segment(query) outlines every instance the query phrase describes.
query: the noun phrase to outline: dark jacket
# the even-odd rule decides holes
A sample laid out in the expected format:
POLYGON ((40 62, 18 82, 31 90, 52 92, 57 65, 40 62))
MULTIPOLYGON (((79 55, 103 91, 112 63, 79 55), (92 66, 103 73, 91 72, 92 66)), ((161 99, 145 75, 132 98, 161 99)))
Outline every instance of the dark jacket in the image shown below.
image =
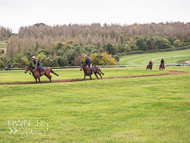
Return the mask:
POLYGON ((33 68, 35 63, 35 67, 40 67, 41 66, 38 60, 36 58, 33 62, 33 68))
POLYGON ((161 60, 161 64, 164 63, 164 60, 161 60))
POLYGON ((91 62, 89 58, 87 59, 85 59, 85 65, 86 65, 90 66, 91 62))

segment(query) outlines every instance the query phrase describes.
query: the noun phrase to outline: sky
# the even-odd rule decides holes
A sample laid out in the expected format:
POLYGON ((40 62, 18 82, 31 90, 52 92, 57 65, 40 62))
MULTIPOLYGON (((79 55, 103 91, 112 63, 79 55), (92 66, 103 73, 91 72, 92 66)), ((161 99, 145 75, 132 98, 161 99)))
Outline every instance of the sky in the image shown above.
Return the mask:
POLYGON ((13 33, 18 33, 19 28, 22 26, 31 26, 37 23, 44 23, 52 26, 56 25, 73 24, 84 24, 99 23, 103 25, 104 23, 111 24, 111 23, 123 25, 126 24, 130 25, 135 23, 142 24, 146 23, 175 22, 190 22, 190 0, 0 0, 0 26, 11 28, 13 33))

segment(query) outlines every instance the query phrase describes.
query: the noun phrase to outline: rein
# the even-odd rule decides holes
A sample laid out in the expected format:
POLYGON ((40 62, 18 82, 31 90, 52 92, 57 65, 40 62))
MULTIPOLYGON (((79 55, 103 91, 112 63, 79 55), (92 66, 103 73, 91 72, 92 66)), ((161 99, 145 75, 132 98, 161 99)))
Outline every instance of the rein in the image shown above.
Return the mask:
POLYGON ((29 73, 31 76, 31 72, 32 74, 36 69, 33 70, 29 65, 28 68, 29 66, 28 70, 30 71, 29 73))
POLYGON ((90 71, 89 67, 84 67, 83 65, 83 70, 86 74, 89 69, 90 71))

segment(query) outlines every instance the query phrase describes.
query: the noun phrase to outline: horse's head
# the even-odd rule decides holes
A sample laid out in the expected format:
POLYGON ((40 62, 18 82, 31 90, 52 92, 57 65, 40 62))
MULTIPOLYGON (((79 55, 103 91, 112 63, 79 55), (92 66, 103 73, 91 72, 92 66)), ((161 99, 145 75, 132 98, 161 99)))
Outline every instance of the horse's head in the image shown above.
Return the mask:
POLYGON ((84 70, 86 68, 86 64, 85 66, 82 62, 80 66, 80 71, 84 70))
POLYGON ((28 64, 25 68, 25 74, 28 72, 29 68, 28 64))

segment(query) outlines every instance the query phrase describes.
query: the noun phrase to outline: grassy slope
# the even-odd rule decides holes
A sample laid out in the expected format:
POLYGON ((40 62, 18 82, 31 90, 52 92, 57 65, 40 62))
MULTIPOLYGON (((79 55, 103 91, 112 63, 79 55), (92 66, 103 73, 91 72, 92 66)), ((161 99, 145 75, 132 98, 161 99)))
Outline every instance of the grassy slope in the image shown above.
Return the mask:
MULTIPOLYGON (((189 135, 190 137, 190 92, 189 83, 190 73, 186 74, 169 76, 138 78, 124 79, 95 80, 82 82, 64 83, 41 84, 35 85, 1 85, 0 88, 0 142, 85 142, 169 142, 190 142, 189 135), (10 131, 8 124, 8 120, 26 120, 31 122, 30 126, 26 125, 25 128, 37 128, 33 131, 37 134, 22 134, 24 130, 14 125, 9 127, 15 127, 20 130, 15 134, 8 134, 10 131), (37 120, 43 120, 48 123, 48 126, 42 127, 35 124, 37 120), (48 131, 43 131, 47 128, 48 127, 48 131)), ((184 71, 190 71, 190 67, 183 67, 179 68, 175 68, 175 70, 184 71)), ((67 76, 68 72, 64 75, 67 76)))
POLYGON ((184 50, 168 52, 151 53, 145 54, 140 54, 124 56, 120 58, 120 60, 119 64, 124 65, 147 65, 150 60, 154 61, 153 62, 153 64, 159 64, 161 60, 162 56, 163 57, 167 65, 168 64, 174 64, 172 63, 176 64, 177 61, 185 59, 190 59, 190 49, 186 50, 184 50))
POLYGON ((7 40, 3 41, 0 41, 0 48, 4 48, 2 49, 7 48, 7 43, 5 42, 9 42, 10 44, 10 40, 6 41, 7 40))
MULTIPOLYGON (((108 69, 106 68, 102 68, 101 70, 105 75, 102 77, 113 77, 124 76, 141 75, 153 74, 160 73, 168 73, 168 71, 159 71, 155 69, 151 71, 149 70, 147 70, 146 72, 145 67, 141 68, 112 68, 108 69)), ((0 71, 0 82, 7 82, 24 81, 35 81, 33 77, 27 73, 28 74, 24 74, 24 71, 0 71)), ((53 70, 60 75, 57 77, 56 75, 52 74, 51 75, 53 76, 52 80, 56 80, 73 79, 83 79, 84 76, 83 71, 79 71, 79 69, 69 69, 65 70, 53 70)), ((41 79, 42 81, 47 80, 48 80, 44 75, 41 79)), ((95 75, 91 76, 94 78, 95 78, 95 75)), ((88 79, 89 79, 89 77, 85 77, 88 79)))

